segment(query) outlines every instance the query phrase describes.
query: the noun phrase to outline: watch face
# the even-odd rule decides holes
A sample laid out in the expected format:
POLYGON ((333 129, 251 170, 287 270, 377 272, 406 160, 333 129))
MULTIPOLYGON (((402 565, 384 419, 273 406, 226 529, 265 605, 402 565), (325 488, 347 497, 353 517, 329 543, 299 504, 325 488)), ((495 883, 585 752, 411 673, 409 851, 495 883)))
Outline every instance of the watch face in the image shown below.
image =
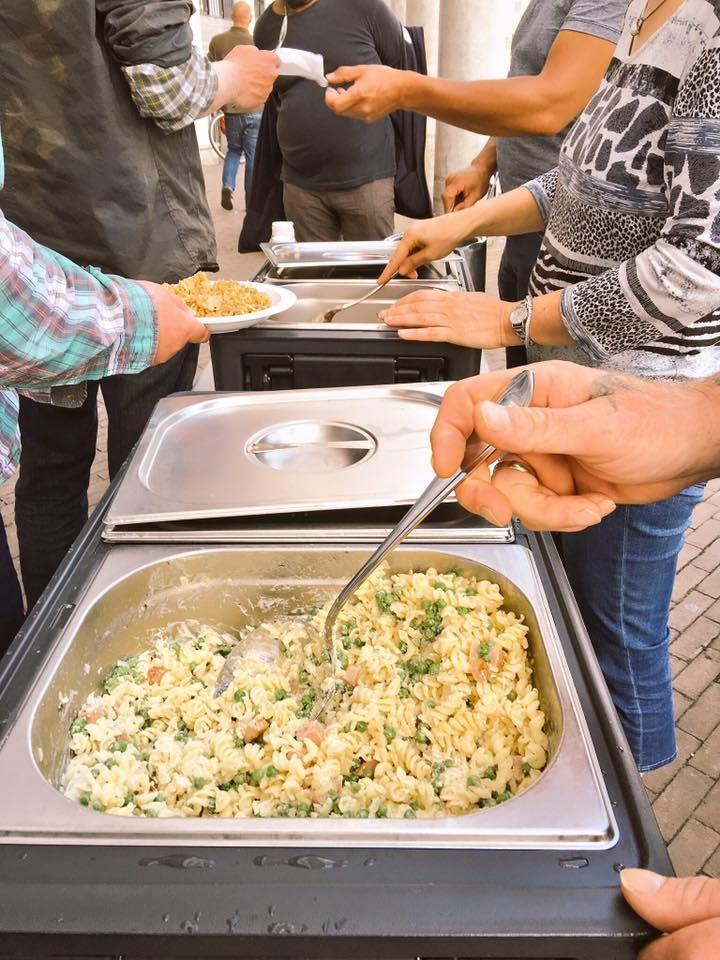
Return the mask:
POLYGON ((510 317, 510 321, 513 331, 519 339, 524 340, 525 332, 525 326, 527 322, 528 312, 526 303, 523 303, 512 310, 510 317))

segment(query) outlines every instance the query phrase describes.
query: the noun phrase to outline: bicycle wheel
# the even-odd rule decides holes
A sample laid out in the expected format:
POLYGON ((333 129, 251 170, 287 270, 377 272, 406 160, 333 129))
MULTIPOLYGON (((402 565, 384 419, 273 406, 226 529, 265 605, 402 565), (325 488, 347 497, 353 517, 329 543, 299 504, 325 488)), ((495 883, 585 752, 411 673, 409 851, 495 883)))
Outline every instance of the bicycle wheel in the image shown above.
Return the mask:
POLYGON ((222 112, 218 112, 211 117, 209 121, 209 138, 212 148, 219 158, 224 160, 227 153, 227 146, 225 137, 221 129, 222 112))

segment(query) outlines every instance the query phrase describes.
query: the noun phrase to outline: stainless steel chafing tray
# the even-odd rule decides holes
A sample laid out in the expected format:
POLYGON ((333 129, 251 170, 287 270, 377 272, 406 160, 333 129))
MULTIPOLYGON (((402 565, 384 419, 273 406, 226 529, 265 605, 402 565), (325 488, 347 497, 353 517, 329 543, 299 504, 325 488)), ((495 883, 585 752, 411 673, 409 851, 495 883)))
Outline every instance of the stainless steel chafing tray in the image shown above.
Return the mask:
MULTIPOLYGON (((281 540, 307 538, 296 515, 334 512, 335 520, 325 528, 343 539, 377 539, 393 524, 394 518, 383 525, 360 514, 370 508, 399 508, 414 501, 432 478, 429 437, 446 384, 429 384, 404 387, 363 387, 259 393, 187 394, 166 398, 157 406, 105 518, 106 539, 157 540, 158 532, 148 529, 150 524, 194 523, 192 539, 199 539, 198 522, 204 521, 207 540, 281 540), (259 518, 255 526, 229 523, 239 517, 269 518, 287 517, 284 529, 259 518)), ((460 539, 511 540, 513 531, 472 520, 456 505, 447 505, 414 536, 451 542, 460 539)), ((187 530, 167 531, 171 539, 187 539, 187 530)))
MULTIPOLYGON (((338 266, 345 267, 384 267, 390 260, 398 245, 397 239, 374 241, 306 242, 277 242, 271 241, 260 245, 268 260, 277 270, 288 272, 294 270, 312 267, 325 269, 338 266)), ((435 262, 436 266, 461 260, 460 254, 454 253, 435 262)))
POLYGON ((325 267, 341 264, 346 265, 386 265, 392 256, 397 246, 397 241, 381 240, 377 241, 347 242, 282 242, 272 241, 261 244, 261 249, 273 265, 285 268, 314 266, 325 267))
MULTIPOLYGON (((273 329, 317 330, 318 324, 323 324, 323 316, 326 311, 343 303, 360 298, 375 286, 374 281, 362 280, 308 280, 298 282, 292 281, 285 285, 297 295, 297 301, 289 310, 260 322, 256 328, 269 327, 273 329)), ((340 329, 354 330, 359 325, 387 333, 395 333, 378 319, 378 313, 411 293, 436 289, 457 293, 458 285, 454 279, 440 279, 432 283, 412 281, 392 281, 370 300, 343 312, 329 324, 324 325, 329 332, 340 329)))
POLYGON ((121 818, 90 811, 64 797, 58 790, 66 754, 69 724, 85 697, 97 687, 117 659, 147 648, 156 629, 187 617, 239 626, 329 599, 362 562, 367 548, 314 545, 306 546, 191 548, 136 546, 115 547, 109 552, 56 642, 0 753, 0 778, 14 788, 0 793, 0 833, 7 842, 103 843, 164 843, 306 847, 339 843, 345 846, 536 849, 607 848, 616 843, 617 826, 531 552, 522 546, 465 546, 447 550, 419 546, 401 548, 391 558, 395 570, 454 569, 499 583, 509 608, 524 615, 530 628, 529 647, 551 746, 547 770, 530 790, 503 805, 458 817, 422 820, 165 819, 121 818))

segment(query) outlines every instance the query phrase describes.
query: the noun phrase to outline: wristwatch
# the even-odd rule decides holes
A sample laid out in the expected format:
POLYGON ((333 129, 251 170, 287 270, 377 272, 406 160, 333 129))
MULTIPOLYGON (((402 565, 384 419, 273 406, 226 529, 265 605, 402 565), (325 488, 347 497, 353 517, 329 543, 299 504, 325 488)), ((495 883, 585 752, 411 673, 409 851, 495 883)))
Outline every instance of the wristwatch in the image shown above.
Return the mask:
POLYGON ((510 316, 510 322, 513 332, 526 347, 530 346, 533 342, 530 337, 530 327, 532 319, 533 309, 533 302, 532 297, 528 295, 520 304, 511 311, 510 316))

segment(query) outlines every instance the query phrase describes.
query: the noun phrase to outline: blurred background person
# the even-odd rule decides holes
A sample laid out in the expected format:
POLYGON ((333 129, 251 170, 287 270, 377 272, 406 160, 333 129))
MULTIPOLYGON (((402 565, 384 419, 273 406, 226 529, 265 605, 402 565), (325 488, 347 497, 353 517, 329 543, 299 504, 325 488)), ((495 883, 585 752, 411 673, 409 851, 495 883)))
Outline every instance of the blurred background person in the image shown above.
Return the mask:
MULTIPOLYGON (((233 199, 239 165, 244 155, 245 161, 244 184, 246 201, 249 194, 252 179, 254 159, 262 112, 242 109, 240 105, 233 103, 223 105, 225 133, 227 145, 227 153, 224 161, 222 175, 221 206, 227 210, 233 210, 233 199)), ((248 2, 238 2, 233 5, 232 16, 232 27, 212 38, 209 45, 208 59, 212 62, 223 60, 237 45, 253 45, 253 38, 249 30, 252 19, 252 11, 248 2)))
MULTIPOLYGON (((231 101, 254 111, 266 100, 277 74, 277 57, 250 47, 236 47, 225 60, 212 65, 193 48, 189 20, 193 10, 192 0, 67 0, 60 7, 37 0, 0 5, 0 79, 2 83, 6 170, 5 214, 39 242, 79 263, 95 265, 106 272, 159 282, 174 282, 202 269, 217 270, 215 241, 193 121, 231 101)), ((136 376, 112 375, 76 388, 72 408, 39 403, 24 395, 19 402, 22 451, 16 494, 16 518, 22 576, 30 607, 37 599, 87 519, 89 473, 96 451, 98 385, 108 410, 108 472, 112 480, 136 442, 158 400, 171 393, 191 388, 197 362, 198 346, 189 346, 167 362, 136 376)))
MULTIPOLYGON (((281 77, 274 88, 278 100, 277 137, 282 158, 283 201, 286 218, 294 222, 297 241, 374 240, 390 235, 394 232, 396 148, 392 122, 386 117, 368 126, 360 121, 337 116, 325 108, 323 89, 312 81, 296 77, 281 77)), ((384 0, 287 0, 288 30, 284 46, 322 54, 327 72, 335 69, 343 63, 384 64, 398 68, 403 63, 403 28, 384 0)), ((256 45, 263 50, 276 48, 285 11, 285 0, 276 0, 260 17, 253 32, 256 45)))

